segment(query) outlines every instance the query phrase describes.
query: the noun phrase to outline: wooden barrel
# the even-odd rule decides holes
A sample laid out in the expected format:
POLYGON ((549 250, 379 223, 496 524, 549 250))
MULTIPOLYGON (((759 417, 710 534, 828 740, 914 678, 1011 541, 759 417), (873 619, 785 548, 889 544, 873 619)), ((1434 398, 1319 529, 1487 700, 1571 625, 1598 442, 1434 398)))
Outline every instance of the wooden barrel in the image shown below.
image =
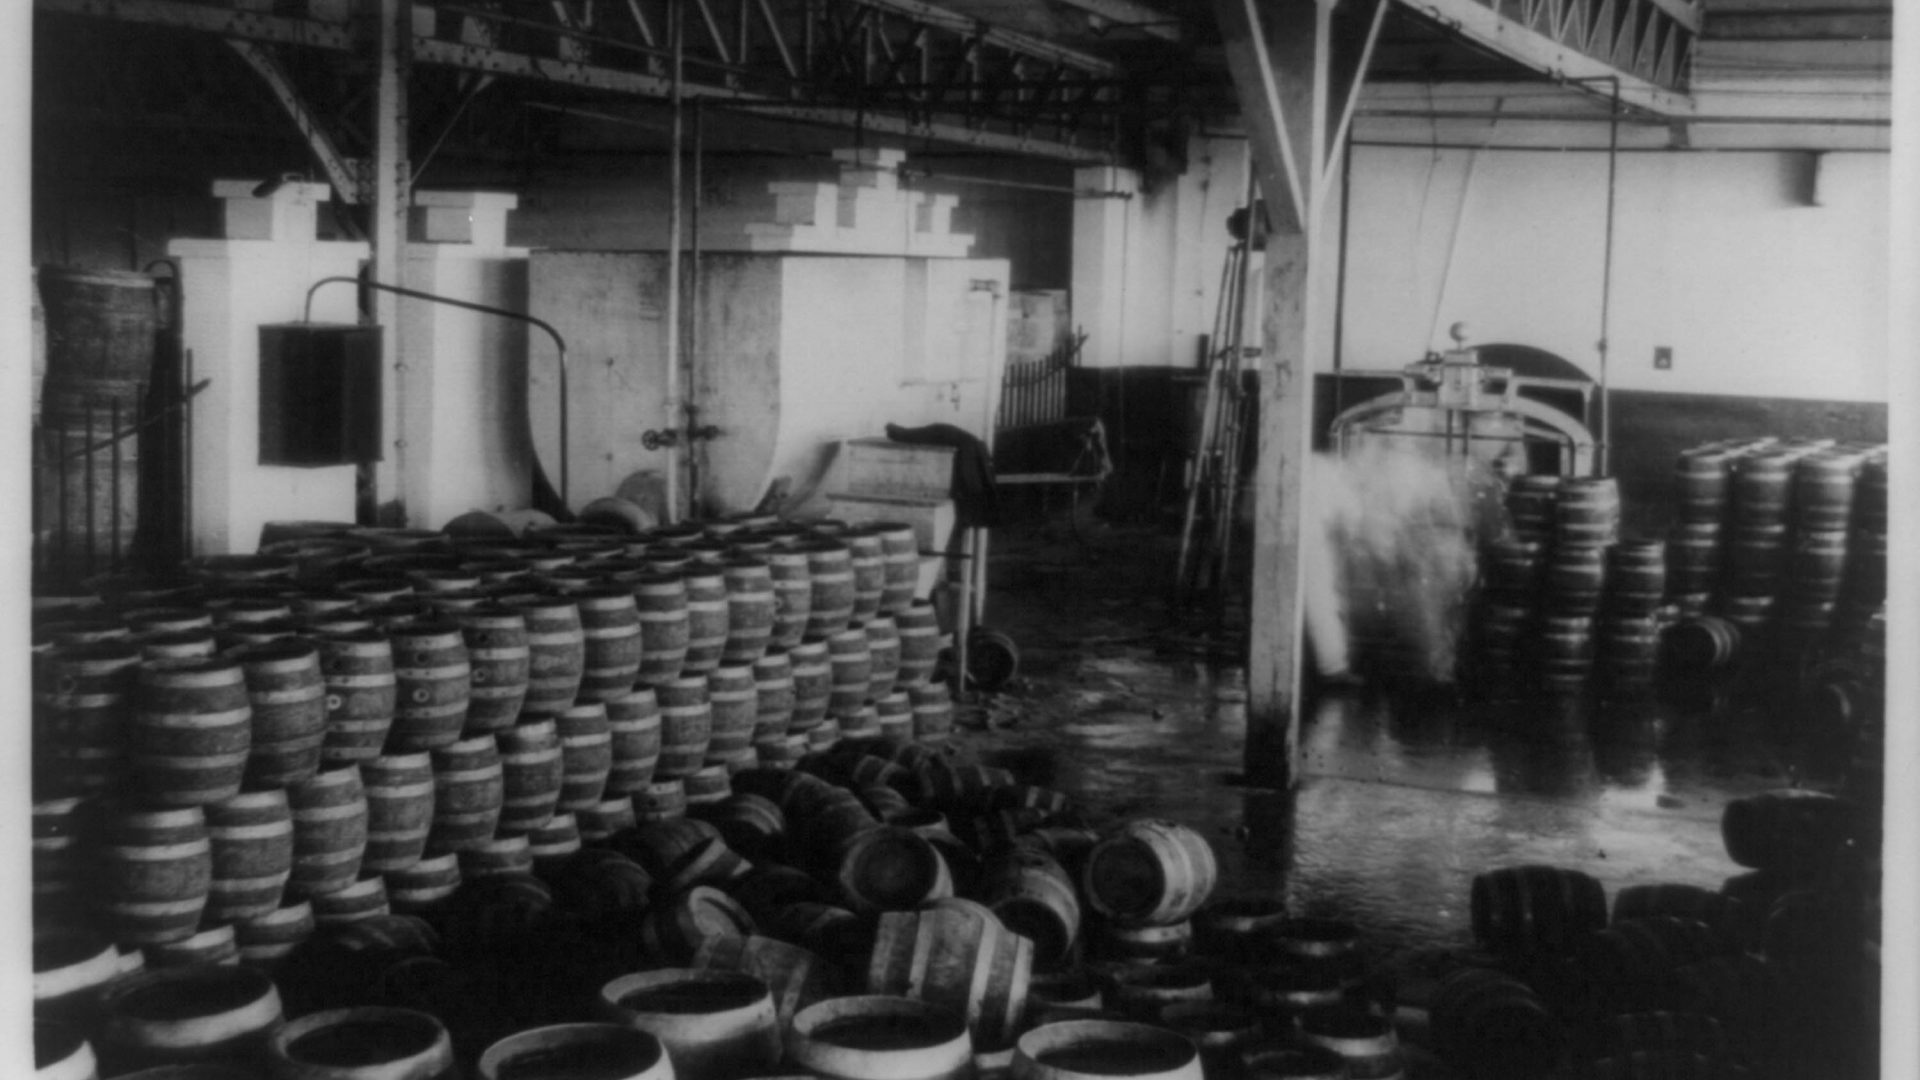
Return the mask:
POLYGON ((847 629, 829 636, 827 642, 830 676, 828 710, 829 716, 844 717, 855 714, 867 700, 873 667, 872 658, 864 625, 850 625, 847 629))
POLYGON ((711 886, 698 885, 657 903, 648 911, 641 925, 641 940, 650 956, 674 963, 686 963, 708 939, 718 936, 745 937, 756 931, 753 920, 740 905, 725 893, 711 886))
POLYGON ((1088 904, 1101 915, 1123 922, 1163 925, 1184 920, 1206 902, 1217 880, 1217 865, 1210 845, 1203 836, 1177 823, 1155 820, 1130 821, 1104 838, 1090 851, 1083 875, 1083 891, 1088 904))
POLYGON ((657 778, 633 794, 632 798, 637 822, 642 825, 650 822, 685 817, 687 803, 684 785, 680 778, 657 778))
POLYGON ((651 686, 641 686, 624 696, 607 701, 606 706, 611 736, 612 760, 605 789, 607 797, 628 797, 651 782, 654 776, 662 747, 661 715, 656 692, 651 686))
POLYGON ((250 787, 282 787, 313 775, 319 768, 327 724, 327 689, 321 670, 320 654, 314 643, 296 637, 240 648, 231 655, 243 665, 252 717, 249 755, 244 782, 250 787))
POLYGON ((533 868, 531 847, 527 835, 495 836, 488 841, 470 846, 457 852, 462 882, 472 882, 491 877, 530 875, 533 868))
POLYGON ((676 574, 650 573, 637 578, 631 585, 640 621, 642 637, 642 658, 637 677, 640 682, 656 684, 679 677, 684 667, 692 631, 687 606, 687 583, 676 574))
POLYGON ((105 641, 55 647, 33 664, 34 766, 44 787, 76 794, 112 790, 125 779, 128 763, 126 725, 137 694, 143 648, 127 641, 105 641))
POLYGON ((1202 1068, 1199 1052, 1191 1040, 1174 1031, 1148 1024, 1108 1020, 1067 1020, 1041 1025, 1019 1036, 1011 1074, 1017 1080, 1086 1080, 1122 1076, 1160 1080, 1201 1080, 1202 1068))
POLYGON ((413 866, 424 854, 433 819, 435 792, 431 753, 417 752, 379 756, 359 765, 368 805, 367 845, 361 867, 363 872, 386 874, 413 866))
POLYGON ((576 816, 572 813, 560 813, 555 815, 544 825, 527 835, 528 850, 533 862, 533 872, 547 879, 562 864, 583 848, 583 838, 576 816))
POLYGON ((327 729, 322 745, 322 760, 331 763, 357 763, 379 756, 390 733, 397 704, 397 683, 391 640, 382 632, 366 630, 356 632, 324 635, 317 639, 327 696, 327 729))
POLYGON ((174 632, 161 632, 143 636, 139 642, 143 658, 151 660, 190 658, 212 656, 218 651, 217 639, 212 631, 202 629, 174 632))
POLYGON ((1799 455, 1789 449, 1747 455, 1736 462, 1731 489, 1732 514, 1740 525, 1771 525, 1784 524, 1790 504, 1794 464, 1799 455))
POLYGON ((1200 1003, 1212 1001, 1214 996, 1210 970, 1191 963, 1170 963, 1116 968, 1105 976, 1109 1006, 1131 1017, 1149 1022, 1157 1020, 1162 1010, 1168 1006, 1183 1003, 1200 1003))
POLYGON ((1562 480, 1555 499, 1555 537, 1557 545, 1602 546, 1612 543, 1617 539, 1620 514, 1620 501, 1617 481, 1610 477, 1569 477, 1562 480))
POLYGON ((1730 799, 1722 813, 1721 832, 1728 858, 1739 865, 1801 878, 1834 866, 1842 849, 1865 836, 1867 819, 1860 807, 1849 799, 1810 789, 1781 789, 1730 799))
POLYGON ((625 586, 598 584, 570 594, 579 607, 584 645, 582 678, 576 702, 601 702, 630 692, 640 672, 643 645, 640 619, 633 592, 625 586))
POLYGON ((556 722, 553 718, 536 718, 523 721, 496 735, 502 774, 502 805, 495 832, 503 836, 526 834, 546 824, 556 812, 560 799, 564 768, 560 736, 556 722))
POLYGON ((1405 1061, 1392 1020, 1356 1006, 1347 1005, 1332 1008, 1311 1010, 1301 1015, 1298 1024, 1301 1039, 1307 1043, 1337 1053, 1345 1060, 1350 1075, 1359 1078, 1396 1078, 1405 1076, 1405 1061))
POLYGON ((389 915, 390 911, 384 879, 377 875, 359 879, 337 889, 310 897, 316 924, 322 927, 389 915))
POLYGON ((828 642, 824 639, 808 638, 789 650, 794 692, 794 708, 788 729, 789 733, 802 733, 819 727, 827 716, 832 698, 833 669, 829 657, 828 642))
POLYGON ((1035 964, 1044 969, 1055 970, 1071 963, 1080 934, 1081 908, 1072 878, 1056 859, 1034 851, 1015 849, 982 871, 977 895, 1010 930, 1033 941, 1035 964))
POLYGON ((780 1029, 784 1030, 797 1012, 825 998, 831 984, 830 973, 825 961, 811 950, 774 938, 757 935, 739 937, 724 935, 706 938, 689 963, 693 969, 739 972, 759 980, 769 989, 780 1029))
POLYGON ((764 654, 772 638, 775 623, 776 603, 773 580, 767 562, 761 559, 733 556, 721 564, 728 600, 728 629, 722 657, 723 663, 730 665, 751 665, 764 654))
POLYGON ((845 545, 834 540, 816 539, 801 543, 797 549, 807 555, 810 591, 809 610, 806 635, 827 637, 845 630, 852 618, 856 605, 855 584, 851 550, 845 545))
POLYGON ((897 625, 891 615, 879 614, 865 621, 864 627, 870 660, 868 696, 875 699, 882 698, 893 692, 898 678, 902 657, 902 648, 897 625))
POLYGON ((896 614, 895 620, 901 643, 901 660, 897 680, 898 685, 910 687, 928 684, 935 670, 941 648, 941 636, 937 615, 930 601, 918 599, 896 614))
POLYGON ((845 845, 840 854, 835 877, 846 905, 857 913, 911 910, 926 902, 953 895, 952 875, 940 853, 927 839, 909 829, 881 826, 856 833, 845 845))
POLYGON ((710 707, 710 737, 704 760, 707 764, 726 760, 743 752, 750 754, 758 713, 758 692, 753 670, 749 665, 723 665, 708 673, 708 699, 710 707))
POLYGON ((383 875, 387 884, 390 908, 397 914, 414 914, 431 913, 442 909, 456 893, 462 882, 457 851, 424 856, 411 866, 387 872, 383 875))
POLYGON ((504 601, 505 606, 520 613, 526 622, 529 651, 529 678, 521 712, 524 717, 554 717, 574 703, 579 691, 585 664, 585 644, 579 607, 571 598, 549 595, 512 597, 504 601))
POLYGON ((398 624, 388 628, 395 660, 396 702, 394 721, 388 739, 388 748, 401 751, 431 750, 458 741, 466 723, 471 691, 471 662, 461 627, 453 622, 421 620, 398 624))
POLYGON ((656 777, 673 779, 687 776, 702 767, 712 733, 712 713, 707 680, 704 675, 688 674, 654 687, 661 704, 661 749, 655 771, 656 777))
POLYGON ((282 788, 242 793, 222 802, 210 805, 204 810, 212 861, 206 918, 225 923, 270 913, 279 906, 292 869, 294 854, 294 827, 287 793, 282 788))
POLYGON ((867 972, 868 989, 884 993, 905 993, 964 1016, 973 1037, 983 1045, 1001 1046, 1011 1037, 1025 1009, 1027 989, 1031 979, 1032 942, 1005 929, 989 909, 973 901, 947 898, 934 901, 917 912, 886 912, 881 915, 867 972))
POLYGON ((435 854, 463 850, 484 844, 493 838, 501 815, 504 792, 503 768, 494 736, 479 736, 435 749, 432 753, 435 785, 434 816, 427 849, 435 854))
POLYGON ((135 710, 129 730, 129 764, 135 781, 146 799, 160 806, 202 805, 227 799, 239 792, 250 747, 252 715, 241 665, 223 657, 172 661, 143 661, 140 668, 135 710))
POLYGON ((620 977, 601 987, 599 1006, 606 1019, 654 1034, 667 1049, 676 1076, 696 1080, 729 1080, 762 1075, 778 1062, 782 1050, 777 1011, 767 983, 752 975, 736 971, 665 968, 620 977))
POLYGON ((110 988, 104 1001, 105 1017, 101 1032, 103 1058, 113 1072, 170 1064, 255 1061, 283 1017, 280 997, 271 978, 246 966, 194 965, 142 972, 110 988))
POLYGON ((292 895, 306 898, 350 885, 359 874, 368 839, 369 805, 358 765, 340 765, 321 771, 313 777, 288 786, 287 795, 294 827, 294 858, 287 888, 292 895))
POLYGON ((454 1074, 455 1056, 449 1032, 437 1018, 422 1011, 384 1006, 359 1006, 308 1013, 280 1026, 267 1041, 265 1058, 270 1075, 287 1080, 432 1080, 454 1074))
POLYGON ((1729 502, 1732 456, 1716 448, 1704 447, 1683 451, 1676 460, 1674 478, 1678 516, 1681 522, 1720 522, 1725 518, 1729 502))
POLYGON ((930 1003, 897 996, 869 995, 828 999, 802 1009, 793 1017, 786 1052, 794 1064, 814 1075, 835 1080, 960 1080, 971 1075, 973 1046, 964 1020, 930 1003))
POLYGON ((1460 1070, 1485 1070, 1486 1076, 1546 1076, 1559 1064, 1567 1050, 1565 1028, 1525 983, 1495 969, 1471 967, 1454 971, 1441 979, 1429 1010, 1434 1050, 1449 1064, 1460 1070))
POLYGON ((1787 526, 1779 522, 1761 523, 1742 522, 1736 525, 1727 542, 1725 562, 1729 588, 1738 595, 1752 596, 1773 595, 1785 576, 1790 553, 1787 526))
POLYGON ((1718 616, 1703 615, 1680 620, 1665 629, 1662 638, 1663 660, 1673 671, 1696 673, 1724 669, 1734 664, 1740 653, 1741 633, 1737 625, 1718 616))
POLYGON ((100 997, 121 974, 121 954, 111 941, 91 931, 54 925, 35 927, 32 938, 32 1007, 37 1018, 90 1029, 98 1022, 100 997))
POLYGON ((725 650, 730 622, 729 603, 724 573, 718 566, 695 566, 683 571, 682 577, 686 586, 689 633, 687 653, 681 669, 683 675, 704 674, 719 665, 725 650))
POLYGON ((31 874, 33 903, 62 904, 69 899, 77 899, 88 883, 90 856, 82 845, 81 835, 86 816, 92 812, 92 804, 79 796, 50 799, 36 799, 32 805, 31 874))
POLYGON ((1857 480, 1864 460, 1859 455, 1841 452, 1822 452, 1805 456, 1794 463, 1791 500, 1797 529, 1802 532, 1844 531, 1852 524, 1857 480))
POLYGON ((612 738, 606 706, 597 702, 577 704, 559 715, 557 724, 562 752, 563 772, 558 804, 559 809, 568 812, 593 808, 601 801, 613 761, 612 738))
POLYGON ((1484 872, 1473 878, 1470 902, 1474 937, 1483 945, 1499 953, 1527 956, 1564 956, 1583 935, 1605 927, 1607 910, 1604 890, 1596 879, 1578 870, 1542 865, 1525 865, 1484 872))
POLYGON ((528 692, 532 656, 524 614, 499 604, 482 604, 447 614, 449 619, 459 626, 468 651, 471 674, 471 688, 467 718, 460 735, 467 738, 501 731, 512 726, 519 716, 528 692))
POLYGON ((107 813, 96 854, 101 878, 95 900, 117 940, 131 946, 180 940, 192 935, 207 905, 212 881, 212 850, 203 810, 198 805, 150 810, 126 808, 107 813))
POLYGON ((718 803, 731 794, 730 769, 726 764, 705 764, 682 778, 683 790, 689 807, 718 803))
POLYGON ((770 647, 790 649, 799 644, 805 635, 811 615, 812 584, 807 554, 803 551, 775 547, 764 555, 775 596, 775 612, 769 640, 770 647))
POLYGON ((768 651, 753 663, 752 672, 756 693, 755 719, 751 738, 756 742, 763 739, 784 737, 793 716, 795 701, 792 661, 786 650, 768 651))
POLYGON ((236 942, 243 965, 271 972, 314 933, 315 923, 311 905, 305 900, 290 900, 274 911, 235 922, 236 942))
POLYGON ((853 529, 846 534, 843 540, 849 550, 849 561, 853 575, 853 621, 864 622, 881 612, 886 587, 886 566, 882 541, 879 536, 865 529, 853 529))
POLYGON ((878 538, 881 542, 883 566, 883 587, 879 611, 896 615, 911 605, 918 588, 919 566, 918 543, 912 525, 898 522, 876 522, 865 527, 863 531, 878 538))
POLYGON ((675 1074, 664 1047, 653 1035, 637 1029, 610 1023, 567 1023, 534 1028, 510 1035, 489 1045, 477 1060, 478 1080, 577 1080, 584 1076, 614 1080, 671 1080, 675 1074))

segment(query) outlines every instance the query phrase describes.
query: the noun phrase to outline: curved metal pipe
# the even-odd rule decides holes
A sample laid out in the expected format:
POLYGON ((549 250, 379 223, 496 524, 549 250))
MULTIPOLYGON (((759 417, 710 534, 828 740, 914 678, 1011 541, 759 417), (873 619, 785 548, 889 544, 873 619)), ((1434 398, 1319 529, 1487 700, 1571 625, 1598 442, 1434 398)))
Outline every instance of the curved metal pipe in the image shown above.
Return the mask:
POLYGON ((568 447, 569 429, 567 351, 563 337, 552 325, 538 318, 521 312, 452 298, 351 276, 330 276, 315 282, 307 291, 302 321, 310 323, 313 298, 320 287, 332 283, 348 283, 409 298, 423 300, 501 317, 535 326, 550 336, 556 346, 558 359, 559 433, 559 494, 562 505, 570 508, 568 497, 568 447))

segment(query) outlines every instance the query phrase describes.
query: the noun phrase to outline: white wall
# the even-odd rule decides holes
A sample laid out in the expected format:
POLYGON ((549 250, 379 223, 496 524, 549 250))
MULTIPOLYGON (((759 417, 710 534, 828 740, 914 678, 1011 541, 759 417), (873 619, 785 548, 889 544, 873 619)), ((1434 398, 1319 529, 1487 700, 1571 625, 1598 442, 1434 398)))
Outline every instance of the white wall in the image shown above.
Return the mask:
MULTIPOLYGON (((1829 153, 1820 161, 1819 207, 1800 204, 1797 177, 1806 155, 1779 153, 1620 154, 1616 190, 1609 370, 1611 386, 1622 389, 1875 402, 1886 400, 1889 180, 1885 154, 1829 153), (1653 369, 1655 346, 1674 349, 1672 370, 1653 369)), ((1362 148, 1354 150, 1344 333, 1345 367, 1398 367, 1447 344, 1447 326, 1464 319, 1473 341, 1517 343, 1549 349, 1597 375, 1608 163, 1606 154, 1362 148)))
MULTIPOLYGON (((1149 187, 1131 170, 1104 167, 1079 170, 1076 176, 1072 297, 1074 325, 1090 334, 1083 359, 1089 366, 1194 366, 1200 337, 1212 333, 1223 263, 1230 243, 1226 219, 1245 202, 1246 144, 1243 139, 1194 139, 1190 142, 1188 171, 1178 177, 1149 187)), ((1259 333, 1250 319, 1250 339, 1259 333)))

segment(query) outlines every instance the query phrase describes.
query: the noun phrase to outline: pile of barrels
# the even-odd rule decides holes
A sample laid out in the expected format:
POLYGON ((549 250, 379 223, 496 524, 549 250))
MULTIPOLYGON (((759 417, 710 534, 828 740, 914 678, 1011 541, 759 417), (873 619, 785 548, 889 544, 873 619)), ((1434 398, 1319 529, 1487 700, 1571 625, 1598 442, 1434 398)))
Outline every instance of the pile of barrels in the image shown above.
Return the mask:
POLYGON ((1692 634, 1699 647, 1714 646, 1708 658, 1730 664, 1743 651, 1757 658, 1790 658, 1819 647, 1833 635, 1857 631, 1884 605, 1886 592, 1887 512, 1887 454, 1885 444, 1843 444, 1828 440, 1765 439, 1707 443, 1682 452, 1676 465, 1676 522, 1667 541, 1673 570, 1672 599, 1682 619, 1711 619, 1692 634))
MULTIPOLYGON (((786 1071, 859 1080, 960 1076, 1011 1069, 1021 1053, 1129 1061, 1138 1040, 1196 1080, 1200 1052, 1178 1033, 1110 1020, 1078 991, 1064 992, 1055 1017, 1043 991, 1103 971, 1143 995, 1153 979, 1121 976, 1186 956, 1218 872, 1206 840, 1171 821, 1131 821, 1099 833, 1056 790, 1021 784, 1003 769, 956 763, 952 754, 894 724, 887 733, 844 737, 795 761, 717 772, 713 785, 678 801, 641 801, 605 834, 559 843, 544 827, 424 855, 406 871, 367 872, 366 802, 297 799, 327 809, 314 820, 362 825, 351 853, 313 859, 349 884, 287 891, 261 915, 129 936, 114 911, 92 919, 82 897, 66 891, 67 917, 44 911, 35 934, 37 1034, 46 1075, 167 1077, 500 1078, 648 1077, 731 1080, 786 1071), (1075 1030, 1043 1025, 1061 1018, 1098 1022, 1075 1030), (1067 1049, 1031 1048, 1037 1030, 1067 1049)), ((219 840, 190 824, 129 856, 141 869, 121 874, 111 863, 134 847, 121 810, 96 821, 83 809, 35 808, 39 881, 205 882, 221 851, 299 850, 262 816, 219 840)))
POLYGON ((1620 536, 1619 491, 1613 478, 1524 475, 1511 478, 1505 498, 1510 528, 1482 546, 1480 586, 1470 621, 1477 673, 1498 687, 1515 683, 1565 695, 1597 688, 1608 694, 1636 696, 1666 674, 1688 679, 1728 672, 1746 660, 1775 672, 1797 671, 1812 657, 1863 634, 1886 600, 1886 451, 1883 445, 1768 439, 1705 443, 1681 453, 1675 467, 1675 520, 1664 540, 1620 536))
POLYGON ((1509 866, 1475 876, 1470 900, 1476 951, 1451 957, 1404 1000, 1419 1007, 1430 1046, 1463 1078, 1715 1076, 1864 1078, 1877 1075, 1878 973, 1873 882, 1862 873, 1859 846, 1870 826, 1855 802, 1807 790, 1781 790, 1734 799, 1725 809, 1722 834, 1729 857, 1747 870, 1714 889, 1678 884, 1635 884, 1619 888, 1610 905, 1601 882, 1579 869, 1541 865, 1509 866))
POLYGON ((1652 684, 1660 645, 1658 613, 1665 591, 1664 554, 1660 544, 1620 538, 1620 495, 1613 478, 1523 475, 1512 478, 1505 497, 1511 529, 1483 546, 1481 587, 1472 614, 1472 655, 1480 674, 1492 685, 1525 684, 1555 694, 1579 694, 1597 685, 1611 693, 1634 693, 1652 684))

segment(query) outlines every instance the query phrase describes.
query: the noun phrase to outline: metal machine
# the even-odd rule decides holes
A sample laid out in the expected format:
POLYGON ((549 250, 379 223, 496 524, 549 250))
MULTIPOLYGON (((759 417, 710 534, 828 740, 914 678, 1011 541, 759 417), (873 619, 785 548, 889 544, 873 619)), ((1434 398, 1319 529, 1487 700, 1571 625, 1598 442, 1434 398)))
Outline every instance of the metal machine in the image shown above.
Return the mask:
POLYGON ((1464 327, 1457 323, 1450 332, 1458 347, 1398 370, 1344 370, 1344 376, 1400 380, 1401 390, 1373 397, 1339 412, 1328 427, 1332 448, 1344 457, 1363 439, 1380 438, 1419 440, 1445 456, 1474 456, 1511 462, 1508 471, 1532 471, 1529 444, 1545 444, 1558 450, 1553 456, 1561 475, 1590 475, 1596 471, 1596 440, 1586 421, 1527 394, 1544 390, 1577 397, 1583 415, 1590 410, 1595 384, 1587 380, 1520 375, 1511 368, 1482 364, 1478 349, 1466 346, 1464 327), (1524 462, 1513 462, 1515 454, 1526 455, 1524 462))

